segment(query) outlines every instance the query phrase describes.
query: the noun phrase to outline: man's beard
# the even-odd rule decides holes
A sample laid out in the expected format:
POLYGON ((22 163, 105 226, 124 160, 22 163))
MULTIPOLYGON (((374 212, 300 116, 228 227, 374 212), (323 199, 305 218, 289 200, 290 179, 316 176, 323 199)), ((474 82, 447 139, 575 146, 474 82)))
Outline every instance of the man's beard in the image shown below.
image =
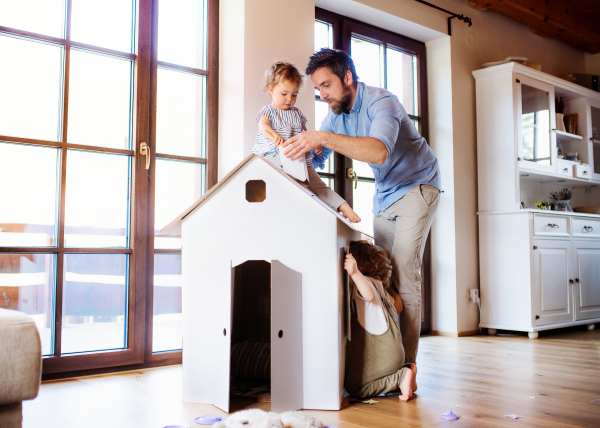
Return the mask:
POLYGON ((335 115, 339 115, 343 113, 349 114, 351 108, 350 104, 351 100, 351 96, 352 94, 350 90, 347 86, 344 86, 344 92, 340 101, 334 100, 334 103, 330 105, 332 111, 335 115))

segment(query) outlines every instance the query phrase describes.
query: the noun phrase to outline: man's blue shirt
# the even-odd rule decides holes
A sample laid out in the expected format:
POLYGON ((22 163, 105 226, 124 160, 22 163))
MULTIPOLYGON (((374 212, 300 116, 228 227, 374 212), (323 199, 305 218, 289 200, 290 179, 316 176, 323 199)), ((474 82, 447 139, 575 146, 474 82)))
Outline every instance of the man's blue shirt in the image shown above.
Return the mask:
POLYGON ((437 159, 424 138, 420 135, 397 97, 385 89, 367 86, 359 81, 353 107, 348 114, 335 115, 331 110, 323 121, 320 130, 353 137, 372 137, 381 141, 388 149, 388 157, 382 165, 369 164, 373 171, 376 182, 376 192, 373 199, 373 214, 377 215, 400 199, 415 186, 422 184, 431 185, 441 190, 440 172, 437 159))

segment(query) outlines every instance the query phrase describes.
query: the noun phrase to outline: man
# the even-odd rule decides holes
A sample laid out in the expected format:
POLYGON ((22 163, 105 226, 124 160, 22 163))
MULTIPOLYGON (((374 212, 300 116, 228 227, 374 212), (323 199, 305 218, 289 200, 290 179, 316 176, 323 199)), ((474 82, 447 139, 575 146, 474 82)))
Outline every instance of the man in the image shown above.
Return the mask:
MULTIPOLYGON (((358 79, 352 59, 345 52, 329 49, 323 49, 311 56, 306 71, 316 89, 320 91, 320 98, 329 104, 330 110, 319 131, 305 132, 291 138, 283 144, 285 155, 295 159, 307 152, 322 147, 333 150, 353 159, 369 163, 373 171, 376 182, 376 192, 373 199, 373 220, 375 244, 390 251, 393 267, 392 284, 404 303, 404 309, 400 314, 400 323, 403 343, 406 353, 406 361, 416 374, 416 361, 421 319, 421 265, 425 243, 438 205, 441 185, 437 159, 422 136, 418 132, 397 97, 386 90, 367 86, 358 79)), ((392 297, 397 298, 396 291, 391 291, 392 297)))

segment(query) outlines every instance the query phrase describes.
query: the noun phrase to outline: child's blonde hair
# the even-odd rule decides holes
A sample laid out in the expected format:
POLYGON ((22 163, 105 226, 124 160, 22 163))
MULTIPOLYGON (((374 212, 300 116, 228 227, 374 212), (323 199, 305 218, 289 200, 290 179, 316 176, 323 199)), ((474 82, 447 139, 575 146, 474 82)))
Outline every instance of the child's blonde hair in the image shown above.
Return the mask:
POLYGON ((304 75, 291 63, 281 61, 277 61, 269 67, 264 74, 263 81, 261 85, 261 90, 266 91, 271 87, 275 87, 279 82, 288 81, 297 84, 300 90, 303 86, 304 82, 304 75))

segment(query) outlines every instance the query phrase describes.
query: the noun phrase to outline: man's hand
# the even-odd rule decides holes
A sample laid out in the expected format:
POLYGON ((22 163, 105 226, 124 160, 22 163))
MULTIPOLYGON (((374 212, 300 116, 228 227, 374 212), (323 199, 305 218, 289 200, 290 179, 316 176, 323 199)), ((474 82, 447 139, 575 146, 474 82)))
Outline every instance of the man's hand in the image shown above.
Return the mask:
POLYGON ((316 150, 322 146, 325 138, 325 132, 315 131, 307 131, 292 137, 282 144, 283 152, 284 156, 290 157, 294 160, 298 159, 306 153, 311 151, 316 150))

